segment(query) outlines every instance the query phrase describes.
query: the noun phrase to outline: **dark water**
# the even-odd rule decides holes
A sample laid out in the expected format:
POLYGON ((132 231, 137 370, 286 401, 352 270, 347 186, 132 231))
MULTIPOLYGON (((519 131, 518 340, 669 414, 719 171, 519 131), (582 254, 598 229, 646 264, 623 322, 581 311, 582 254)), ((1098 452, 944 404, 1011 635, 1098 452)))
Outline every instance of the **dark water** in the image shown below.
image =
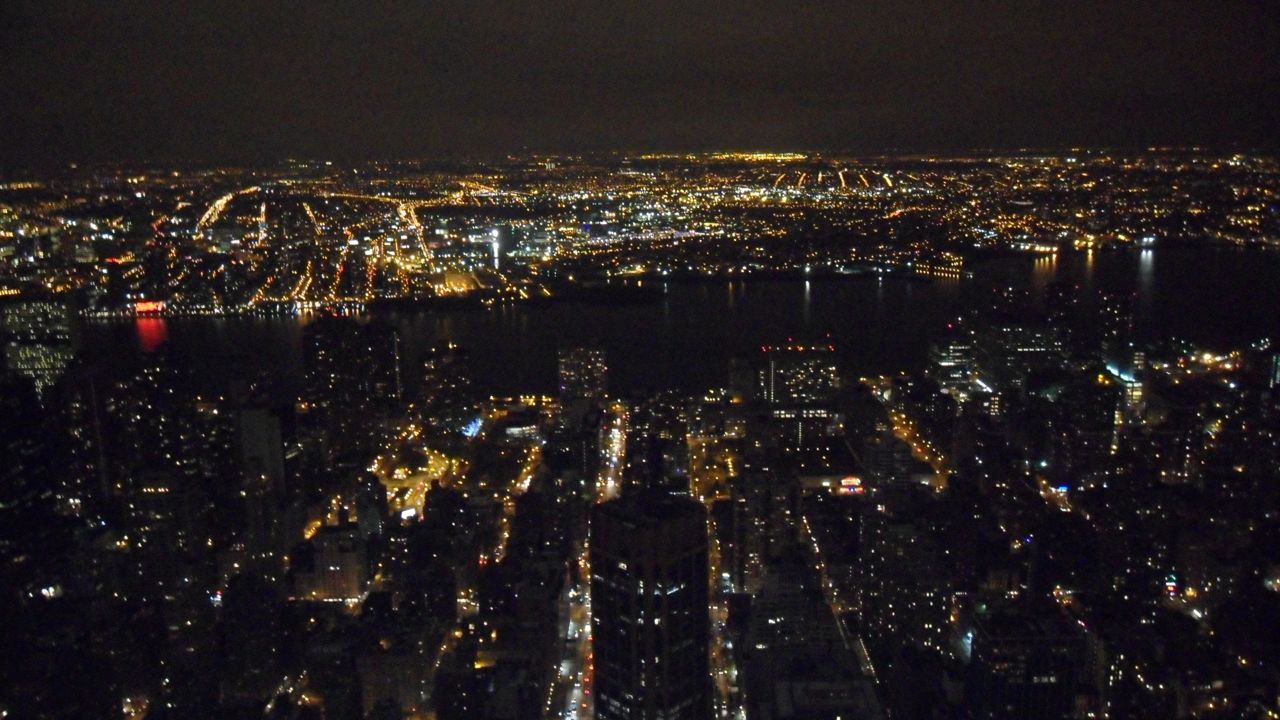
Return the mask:
MULTIPOLYGON (((1039 292, 1054 279, 1066 279, 1087 288, 1136 292, 1140 333, 1148 336, 1175 335, 1214 346, 1241 345, 1263 336, 1280 337, 1280 255, 1230 249, 1159 249, 1137 253, 1066 254, 1054 260, 1022 258, 994 261, 977 268, 973 281, 910 281, 901 279, 841 278, 668 283, 662 301, 625 305, 566 303, 509 306, 487 310, 428 311, 387 316, 401 327, 405 360, 415 358, 431 343, 450 340, 470 349, 478 381, 490 392, 509 394, 553 390, 558 347, 597 343, 608 351, 611 387, 617 392, 672 387, 694 390, 724 384, 731 357, 791 338, 810 340, 830 338, 848 371, 857 376, 922 367, 929 344, 957 313, 966 297, 994 284, 1017 284, 1039 292)), ((307 318, 157 319, 90 325, 84 335, 87 349, 104 364, 123 371, 145 351, 162 348, 215 384, 232 376, 271 373, 295 389, 301 370, 301 330, 307 318)))

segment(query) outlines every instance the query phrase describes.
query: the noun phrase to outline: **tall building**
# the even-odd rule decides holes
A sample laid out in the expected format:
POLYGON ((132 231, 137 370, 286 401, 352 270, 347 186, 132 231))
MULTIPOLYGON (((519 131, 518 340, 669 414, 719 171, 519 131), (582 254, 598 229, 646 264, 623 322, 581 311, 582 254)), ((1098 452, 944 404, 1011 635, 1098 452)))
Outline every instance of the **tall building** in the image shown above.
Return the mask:
POLYGON ((1063 345, 1056 328, 1020 323, 998 323, 985 326, 975 333, 973 345, 973 370, 977 387, 987 392, 996 392, 1022 389, 1028 375, 1038 370, 1055 365, 1061 361, 1063 345))
POLYGON ((747 717, 783 720, 853 718, 861 720, 884 720, 872 681, 861 676, 853 653, 835 616, 816 586, 817 579, 802 564, 784 561, 771 566, 751 604, 741 649, 736 652, 740 659, 747 717))
POLYGON ((974 718, 1042 718, 1046 720, 1073 717, 1078 680, 1085 675, 1087 639, 1080 628, 1052 609, 1040 613, 1012 609, 997 611, 974 617, 971 628, 963 635, 963 645, 969 660, 967 679, 968 704, 974 718))
POLYGON ((816 447, 831 435, 841 421, 834 406, 840 383, 834 348, 829 345, 795 345, 762 347, 764 358, 759 374, 760 396, 769 407, 770 413, 781 429, 784 448, 793 452, 816 447))
POLYGON ((278 514, 286 493, 284 450, 281 419, 277 414, 264 407, 239 408, 237 423, 238 459, 241 476, 245 526, 242 539, 250 557, 268 558, 283 550, 284 539, 278 523, 278 514))
POLYGON ((930 653, 943 653, 951 627, 947 619, 953 609, 953 564, 928 530, 910 519, 912 505, 897 499, 902 494, 893 492, 880 492, 875 510, 866 513, 861 529, 864 552, 862 621, 868 646, 875 656, 890 660, 896 649, 909 646, 930 653))
POLYGON ((38 393, 43 396, 47 388, 57 381, 70 363, 75 354, 73 316, 71 307, 64 301, 40 298, 25 298, 5 305, 0 313, 5 344, 5 361, 8 369, 31 378, 38 393))
POLYGON ((928 373, 939 385, 943 391, 960 400, 966 399, 972 385, 972 345, 967 335, 959 335, 930 348, 928 373))
POLYGON ((839 379, 834 350, 831 345, 817 345, 809 346, 796 344, 781 346, 767 346, 763 348, 764 366, 761 371, 761 393, 766 402, 772 406, 795 405, 812 405, 832 402, 839 387, 839 379))
POLYGON ((399 331, 395 326, 378 322, 363 324, 349 318, 327 317, 311 322, 303 329, 303 347, 306 366, 306 380, 302 397, 304 410, 312 419, 312 425, 324 429, 335 447, 345 450, 373 446, 387 421, 399 413, 403 399, 399 331))
POLYGON ((417 411, 426 425, 443 435, 455 434, 463 430, 478 417, 479 411, 471 369, 469 352, 452 343, 447 343, 429 348, 420 359, 418 367, 418 386, 416 394, 417 411))
POLYGON ((1135 327, 1135 297, 1133 293, 1103 292, 1098 299, 1096 313, 1097 330, 1104 352, 1122 353, 1132 346, 1135 327))
POLYGON ((638 491, 596 506, 592 514, 590 550, 595 713, 600 720, 645 719, 690 720, 710 717, 708 548, 706 509, 697 501, 656 491, 638 491))
POLYGON ((312 565, 297 572, 297 595, 299 599, 329 602, 355 603, 363 598, 367 587, 368 575, 368 561, 365 541, 358 525, 354 523, 321 527, 312 540, 313 552, 312 565))
POLYGON ((558 362, 559 388, 562 400, 603 399, 607 390, 607 368, 605 352, 602 348, 577 347, 560 350, 558 362))

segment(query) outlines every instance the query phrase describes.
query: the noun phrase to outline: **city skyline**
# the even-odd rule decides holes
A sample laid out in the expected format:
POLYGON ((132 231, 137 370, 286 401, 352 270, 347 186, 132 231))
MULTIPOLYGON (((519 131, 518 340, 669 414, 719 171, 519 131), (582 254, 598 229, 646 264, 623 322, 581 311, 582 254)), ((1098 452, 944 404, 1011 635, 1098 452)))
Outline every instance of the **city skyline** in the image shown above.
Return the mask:
POLYGON ((14 0, 0 4, 0 535, 0 720, 1280 720, 1280 31, 1278 8, 1257 0, 1061 3, 1026 0, 851 2, 373 0, 364 2, 14 0))

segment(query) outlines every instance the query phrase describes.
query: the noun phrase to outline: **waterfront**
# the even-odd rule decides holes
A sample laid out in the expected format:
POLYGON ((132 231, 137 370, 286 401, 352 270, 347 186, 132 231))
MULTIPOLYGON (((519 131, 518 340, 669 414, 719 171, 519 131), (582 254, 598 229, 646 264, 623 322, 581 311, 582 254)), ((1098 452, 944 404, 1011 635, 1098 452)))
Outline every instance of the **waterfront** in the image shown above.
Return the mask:
MULTIPOLYGON (((670 281, 659 301, 628 304, 573 302, 391 313, 381 317, 400 326, 406 369, 432 343, 450 341, 470 350, 478 382, 486 391, 499 394, 553 391, 557 348, 595 343, 608 350, 611 388, 620 393, 669 387, 696 390, 725 383, 731 358, 792 337, 807 340, 831 339, 847 372, 855 376, 919 369, 928 348, 967 297, 998 284, 1015 284, 1040 292, 1056 278, 1085 288, 1135 293, 1139 334, 1150 337, 1172 335, 1208 345, 1239 345, 1265 336, 1280 337, 1280 255, 1266 252, 1172 247, 1153 250, 1000 259, 977 266, 973 280, 917 280, 872 277, 670 281)), ((293 318, 146 319, 86 324, 82 338, 89 357, 114 369, 126 369, 144 352, 164 351, 212 381, 267 374, 280 380, 285 390, 296 390, 302 371, 302 329, 309 317, 293 318)))

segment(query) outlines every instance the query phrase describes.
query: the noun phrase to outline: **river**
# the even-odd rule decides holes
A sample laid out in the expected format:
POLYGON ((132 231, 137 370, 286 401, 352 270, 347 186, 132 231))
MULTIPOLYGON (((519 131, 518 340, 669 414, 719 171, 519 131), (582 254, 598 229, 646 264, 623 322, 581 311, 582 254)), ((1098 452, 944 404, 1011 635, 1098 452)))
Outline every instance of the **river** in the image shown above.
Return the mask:
MULTIPOLYGON (((909 280, 901 278, 849 277, 683 281, 666 282, 661 300, 629 304, 579 302, 388 313, 384 318, 400 326, 405 367, 433 342, 452 341, 470 350, 478 384, 491 393, 550 392, 554 389, 557 348, 591 343, 607 349, 611 390, 632 393, 671 387, 694 391, 724 384, 731 357, 789 339, 831 339, 846 370, 856 376, 921 368, 929 345, 961 308, 966 297, 997 284, 1016 284, 1040 293, 1053 279, 1065 279, 1088 289, 1106 288, 1136 294, 1139 333, 1147 337, 1175 335, 1213 346, 1237 346, 1265 336, 1280 338, 1280 254, 1230 249, 1165 247, 1133 252, 1065 253, 1055 258, 1008 258, 980 264, 970 280, 909 280)), ((214 384, 233 375, 267 374, 279 379, 283 393, 296 390, 302 370, 301 337, 307 317, 291 318, 150 319, 88 323, 81 337, 90 357, 116 371, 129 368, 143 353, 163 350, 214 384)))

